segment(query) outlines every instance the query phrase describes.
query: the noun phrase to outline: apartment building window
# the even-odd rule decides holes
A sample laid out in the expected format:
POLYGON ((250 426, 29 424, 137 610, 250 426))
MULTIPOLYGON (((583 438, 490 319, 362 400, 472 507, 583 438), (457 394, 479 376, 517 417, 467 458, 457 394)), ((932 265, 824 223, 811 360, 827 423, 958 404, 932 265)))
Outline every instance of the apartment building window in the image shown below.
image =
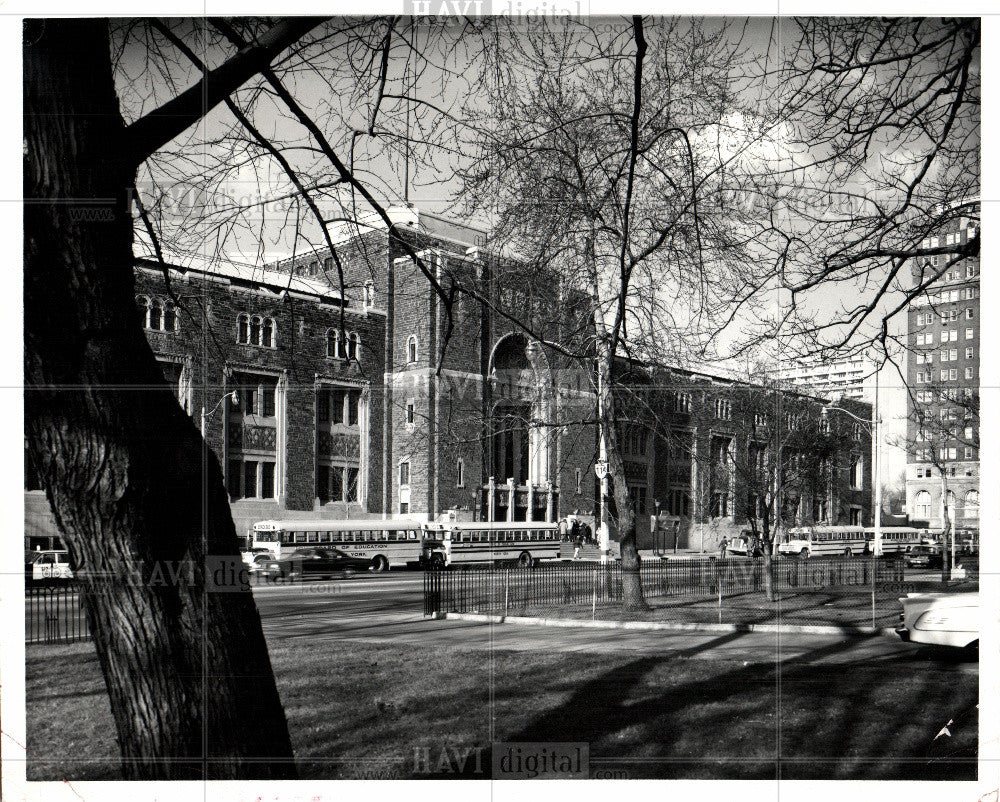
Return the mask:
POLYGON ((408 427, 412 427, 415 422, 415 402, 412 400, 407 400, 405 407, 405 422, 408 427))
POLYGON ((966 269, 966 277, 971 278, 976 275, 975 265, 969 265, 966 269))
POLYGON ((948 378, 953 381, 958 379, 958 370, 955 368, 953 368, 948 370, 948 378))
POLYGON ((949 350, 949 357, 950 361, 958 361, 958 348, 953 348, 949 350))
POLYGON ((974 347, 966 347, 965 352, 965 359, 970 360, 974 358, 974 347))
POLYGON ((979 492, 975 490, 972 490, 967 492, 965 499, 965 518, 979 518, 979 513, 980 499, 979 492))
POLYGON ((333 270, 334 262, 332 255, 324 258, 323 263, 323 267, 325 272, 329 272, 333 270))
POLYGON ((967 307, 965 316, 967 320, 969 320, 973 319, 975 315, 974 313, 974 309, 970 308, 968 308, 967 307))
POLYGON ((411 364, 418 362, 418 343, 416 335, 410 335, 407 341, 407 362, 411 364))
POLYGON ((942 460, 953 460, 957 459, 957 448, 953 447, 943 447, 939 449, 939 458, 942 460))
POLYGON ((974 368, 970 367, 966 367, 964 375, 965 379, 974 379, 974 368))
POLYGON ((275 348, 276 323, 272 318, 243 313, 238 316, 238 342, 242 344, 270 348, 275 348))
POLYGON ((964 449, 964 459, 969 460, 974 459, 974 448, 967 446, 964 449))
POLYGON ((965 339, 968 340, 974 339, 974 329, 970 327, 965 329, 965 339))
POLYGON ((456 460, 456 487, 461 488, 465 488, 464 463, 464 459, 460 457, 456 460))
POLYGON ((916 493, 914 504, 914 513, 916 518, 922 520, 929 520, 931 516, 931 496, 929 491, 923 490, 916 493))

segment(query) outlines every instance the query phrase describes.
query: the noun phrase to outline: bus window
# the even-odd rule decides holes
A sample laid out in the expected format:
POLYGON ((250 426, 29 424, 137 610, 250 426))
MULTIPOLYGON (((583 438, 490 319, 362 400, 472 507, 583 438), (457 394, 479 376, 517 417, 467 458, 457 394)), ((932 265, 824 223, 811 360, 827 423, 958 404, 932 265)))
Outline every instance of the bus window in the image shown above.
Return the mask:
POLYGON ((293 536, 293 543, 305 543, 306 539, 305 532, 295 532, 293 536))
POLYGON ((332 542, 332 533, 328 532, 320 532, 319 535, 319 541, 325 543, 332 542))
POLYGON ((410 530, 409 533, 409 539, 413 540, 417 540, 418 538, 418 532, 415 530, 410 530))
POLYGON ((306 538, 308 543, 318 543, 318 532, 308 532, 306 538))

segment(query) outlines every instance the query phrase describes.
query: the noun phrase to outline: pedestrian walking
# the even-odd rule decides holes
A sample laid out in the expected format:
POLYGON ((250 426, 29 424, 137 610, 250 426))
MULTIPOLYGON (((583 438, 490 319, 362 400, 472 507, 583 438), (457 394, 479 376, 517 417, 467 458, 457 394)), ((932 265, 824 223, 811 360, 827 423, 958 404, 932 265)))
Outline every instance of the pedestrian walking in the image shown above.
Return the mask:
POLYGON ((581 525, 578 519, 574 519, 571 528, 571 538, 574 545, 574 551, 573 558, 578 560, 582 544, 582 538, 581 525))
POLYGON ((727 556, 728 544, 728 538, 724 535, 719 545, 720 558, 724 558, 727 556))

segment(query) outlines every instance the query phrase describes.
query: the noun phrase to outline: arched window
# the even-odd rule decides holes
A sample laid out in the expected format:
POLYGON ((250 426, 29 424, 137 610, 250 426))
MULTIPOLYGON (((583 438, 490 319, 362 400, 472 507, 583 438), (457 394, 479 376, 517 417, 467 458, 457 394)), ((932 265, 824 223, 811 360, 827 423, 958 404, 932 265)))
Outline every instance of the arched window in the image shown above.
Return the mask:
POLYGON ((332 328, 327 330, 326 347, 326 356, 329 358, 340 358, 340 330, 332 328))
POLYGON ((416 335, 412 335, 408 338, 407 345, 407 363, 416 363, 418 360, 418 343, 416 335))
POLYGON ((144 328, 149 328, 149 299, 145 296, 138 296, 136 300, 137 308, 140 318, 141 324, 144 328))
POLYGON ((153 298, 150 303, 148 319, 148 328, 155 330, 160 330, 162 325, 161 317, 162 313, 161 303, 158 299, 153 298))
POLYGON ((929 520, 931 516, 931 496, 928 491, 922 490, 916 494, 914 502, 914 517, 921 520, 929 520))
POLYGON ((177 331, 177 316, 175 307, 173 303, 168 301, 164 303, 163 312, 163 331, 173 332, 177 331))
POLYGON ((276 325, 274 319, 257 316, 251 316, 246 313, 241 313, 238 317, 238 343, 272 348, 276 347, 276 325))
POLYGON ((360 361, 360 336, 357 332, 352 332, 347 335, 347 358, 350 360, 355 360, 360 361))
POLYGON ((970 518, 979 518, 979 508, 980 504, 979 491, 975 490, 970 490, 965 497, 965 517, 970 518))

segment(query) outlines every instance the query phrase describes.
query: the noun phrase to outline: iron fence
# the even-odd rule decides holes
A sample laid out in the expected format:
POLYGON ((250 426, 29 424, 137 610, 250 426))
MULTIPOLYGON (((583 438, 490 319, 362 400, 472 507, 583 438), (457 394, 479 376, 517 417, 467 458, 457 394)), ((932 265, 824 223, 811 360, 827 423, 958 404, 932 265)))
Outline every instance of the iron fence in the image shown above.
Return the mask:
MULTIPOLYGON (((763 559, 700 559, 646 560, 639 565, 638 574, 646 601, 655 600, 654 619, 762 621, 784 612, 784 616, 872 625, 880 618, 889 619, 898 615, 898 597, 905 592, 903 559, 896 557, 833 557, 825 558, 773 560, 770 567, 771 593, 769 597, 763 559)), ((504 615, 577 615, 589 613, 593 617, 619 617, 626 574, 620 562, 544 563, 528 569, 503 566, 482 566, 427 571, 424 578, 424 614, 471 612, 504 615)))
POLYGON ((69 643, 90 638, 90 632, 86 614, 83 608, 81 595, 74 584, 66 584, 25 587, 25 643, 69 643))

